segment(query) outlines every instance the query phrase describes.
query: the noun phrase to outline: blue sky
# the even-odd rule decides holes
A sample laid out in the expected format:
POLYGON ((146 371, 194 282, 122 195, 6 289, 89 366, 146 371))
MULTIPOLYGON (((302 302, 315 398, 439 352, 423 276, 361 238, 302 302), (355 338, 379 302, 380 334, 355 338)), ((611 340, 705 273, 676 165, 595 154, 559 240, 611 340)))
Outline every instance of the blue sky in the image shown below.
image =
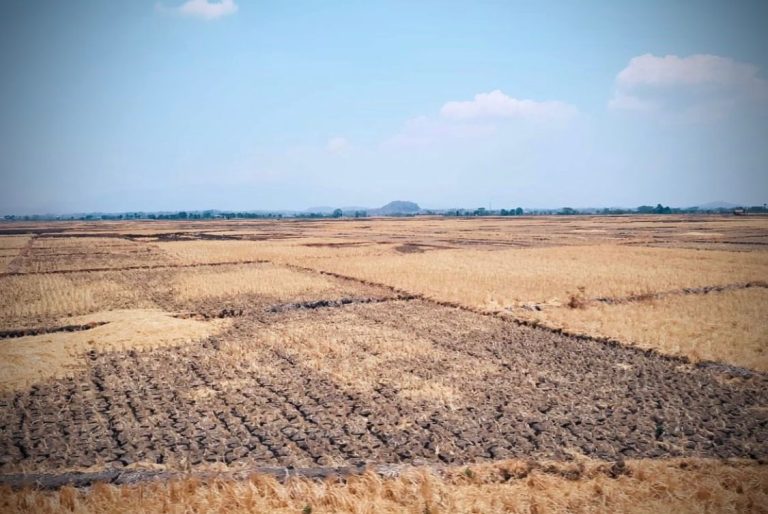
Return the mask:
POLYGON ((414 200, 427 207, 476 206, 512 207, 625 206, 660 203, 683 206, 718 200, 761 204, 768 201, 768 41, 762 22, 768 18, 767 2, 326 2, 226 0, 75 2, 6 1, 0 23, 0 213, 198 209, 302 209, 312 205, 380 205, 394 199, 414 200))

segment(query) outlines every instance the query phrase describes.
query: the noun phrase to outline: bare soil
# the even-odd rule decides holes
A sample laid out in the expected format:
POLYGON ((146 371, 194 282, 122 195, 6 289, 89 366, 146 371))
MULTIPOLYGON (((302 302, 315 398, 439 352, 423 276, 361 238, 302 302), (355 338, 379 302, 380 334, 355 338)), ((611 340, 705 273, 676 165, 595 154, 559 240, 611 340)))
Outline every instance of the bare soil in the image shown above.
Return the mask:
MULTIPOLYGON (((580 339, 414 299, 373 303, 332 304, 328 307, 242 313, 229 332, 191 345, 144 352, 89 353, 90 368, 68 379, 50 380, 23 391, 0 394, 0 473, 34 472, 93 467, 121 467, 143 461, 180 469, 220 462, 236 466, 353 466, 383 463, 466 463, 513 457, 570 459, 574 452, 601 459, 685 456, 768 459, 768 376, 756 373, 744 379, 653 353, 580 339), (328 322, 339 313, 352 314, 356 323, 407 329, 453 356, 450 362, 415 357, 376 372, 378 383, 370 392, 343 384, 322 369, 312 368, 279 347, 261 350, 253 360, 238 362, 231 357, 258 344, 257 330, 275 323, 290 323, 294 317, 315 316, 319 324, 328 322), (450 408, 428 400, 408 400, 399 393, 398 373, 407 373, 423 377, 451 376, 473 401, 450 408), (492 371, 461 370, 455 363, 463 355, 468 362, 488 362, 492 371)), ((360 352, 376 352, 375 348, 361 347, 360 352)))

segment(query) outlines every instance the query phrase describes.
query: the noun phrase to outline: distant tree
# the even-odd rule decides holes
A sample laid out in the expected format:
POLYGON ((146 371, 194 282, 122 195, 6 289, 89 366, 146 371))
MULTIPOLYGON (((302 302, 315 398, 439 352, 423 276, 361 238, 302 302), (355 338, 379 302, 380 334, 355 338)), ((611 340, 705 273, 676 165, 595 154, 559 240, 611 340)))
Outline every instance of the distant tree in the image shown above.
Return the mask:
POLYGON ((343 211, 340 209, 338 208, 333 211, 332 216, 334 218, 339 218, 343 216, 343 211))
POLYGON ((519 215, 517 216, 523 215, 524 212, 522 208, 520 207, 519 207, 515 209, 515 215, 519 215))
POLYGON ((563 215, 573 215, 578 213, 575 209, 568 207, 563 207, 558 213, 558 214, 563 215))

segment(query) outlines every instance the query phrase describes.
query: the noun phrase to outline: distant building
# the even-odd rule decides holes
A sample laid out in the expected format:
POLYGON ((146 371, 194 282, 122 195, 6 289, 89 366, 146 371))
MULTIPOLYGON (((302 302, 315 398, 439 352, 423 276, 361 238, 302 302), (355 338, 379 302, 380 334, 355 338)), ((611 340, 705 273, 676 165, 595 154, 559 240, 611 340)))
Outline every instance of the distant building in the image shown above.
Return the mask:
POLYGON ((739 216, 747 215, 746 214, 746 210, 743 208, 736 208, 733 210, 733 214, 739 216))

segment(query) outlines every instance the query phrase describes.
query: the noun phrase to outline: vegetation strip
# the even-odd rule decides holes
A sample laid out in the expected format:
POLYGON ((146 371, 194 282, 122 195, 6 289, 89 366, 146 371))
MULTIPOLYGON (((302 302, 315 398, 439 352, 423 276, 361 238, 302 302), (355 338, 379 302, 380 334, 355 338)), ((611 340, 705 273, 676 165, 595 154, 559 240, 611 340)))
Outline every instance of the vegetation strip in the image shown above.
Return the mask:
POLYGON ((73 332, 89 330, 106 324, 110 322, 92 322, 87 324, 77 325, 67 325, 59 327, 44 327, 21 329, 17 329, 0 331, 0 339, 19 338, 29 336, 34 336, 52 333, 63 332, 73 332))
POLYGON ((23 275, 39 275, 62 274, 114 271, 144 270, 167 269, 174 269, 204 267, 211 267, 233 265, 240 265, 263 264, 270 263, 272 261, 256 259, 258 260, 234 261, 228 261, 208 263, 180 264, 156 265, 146 265, 128 266, 109 268, 99 268, 65 269, 28 272, 6 272, 0 273, 0 277, 6 276, 23 275))

